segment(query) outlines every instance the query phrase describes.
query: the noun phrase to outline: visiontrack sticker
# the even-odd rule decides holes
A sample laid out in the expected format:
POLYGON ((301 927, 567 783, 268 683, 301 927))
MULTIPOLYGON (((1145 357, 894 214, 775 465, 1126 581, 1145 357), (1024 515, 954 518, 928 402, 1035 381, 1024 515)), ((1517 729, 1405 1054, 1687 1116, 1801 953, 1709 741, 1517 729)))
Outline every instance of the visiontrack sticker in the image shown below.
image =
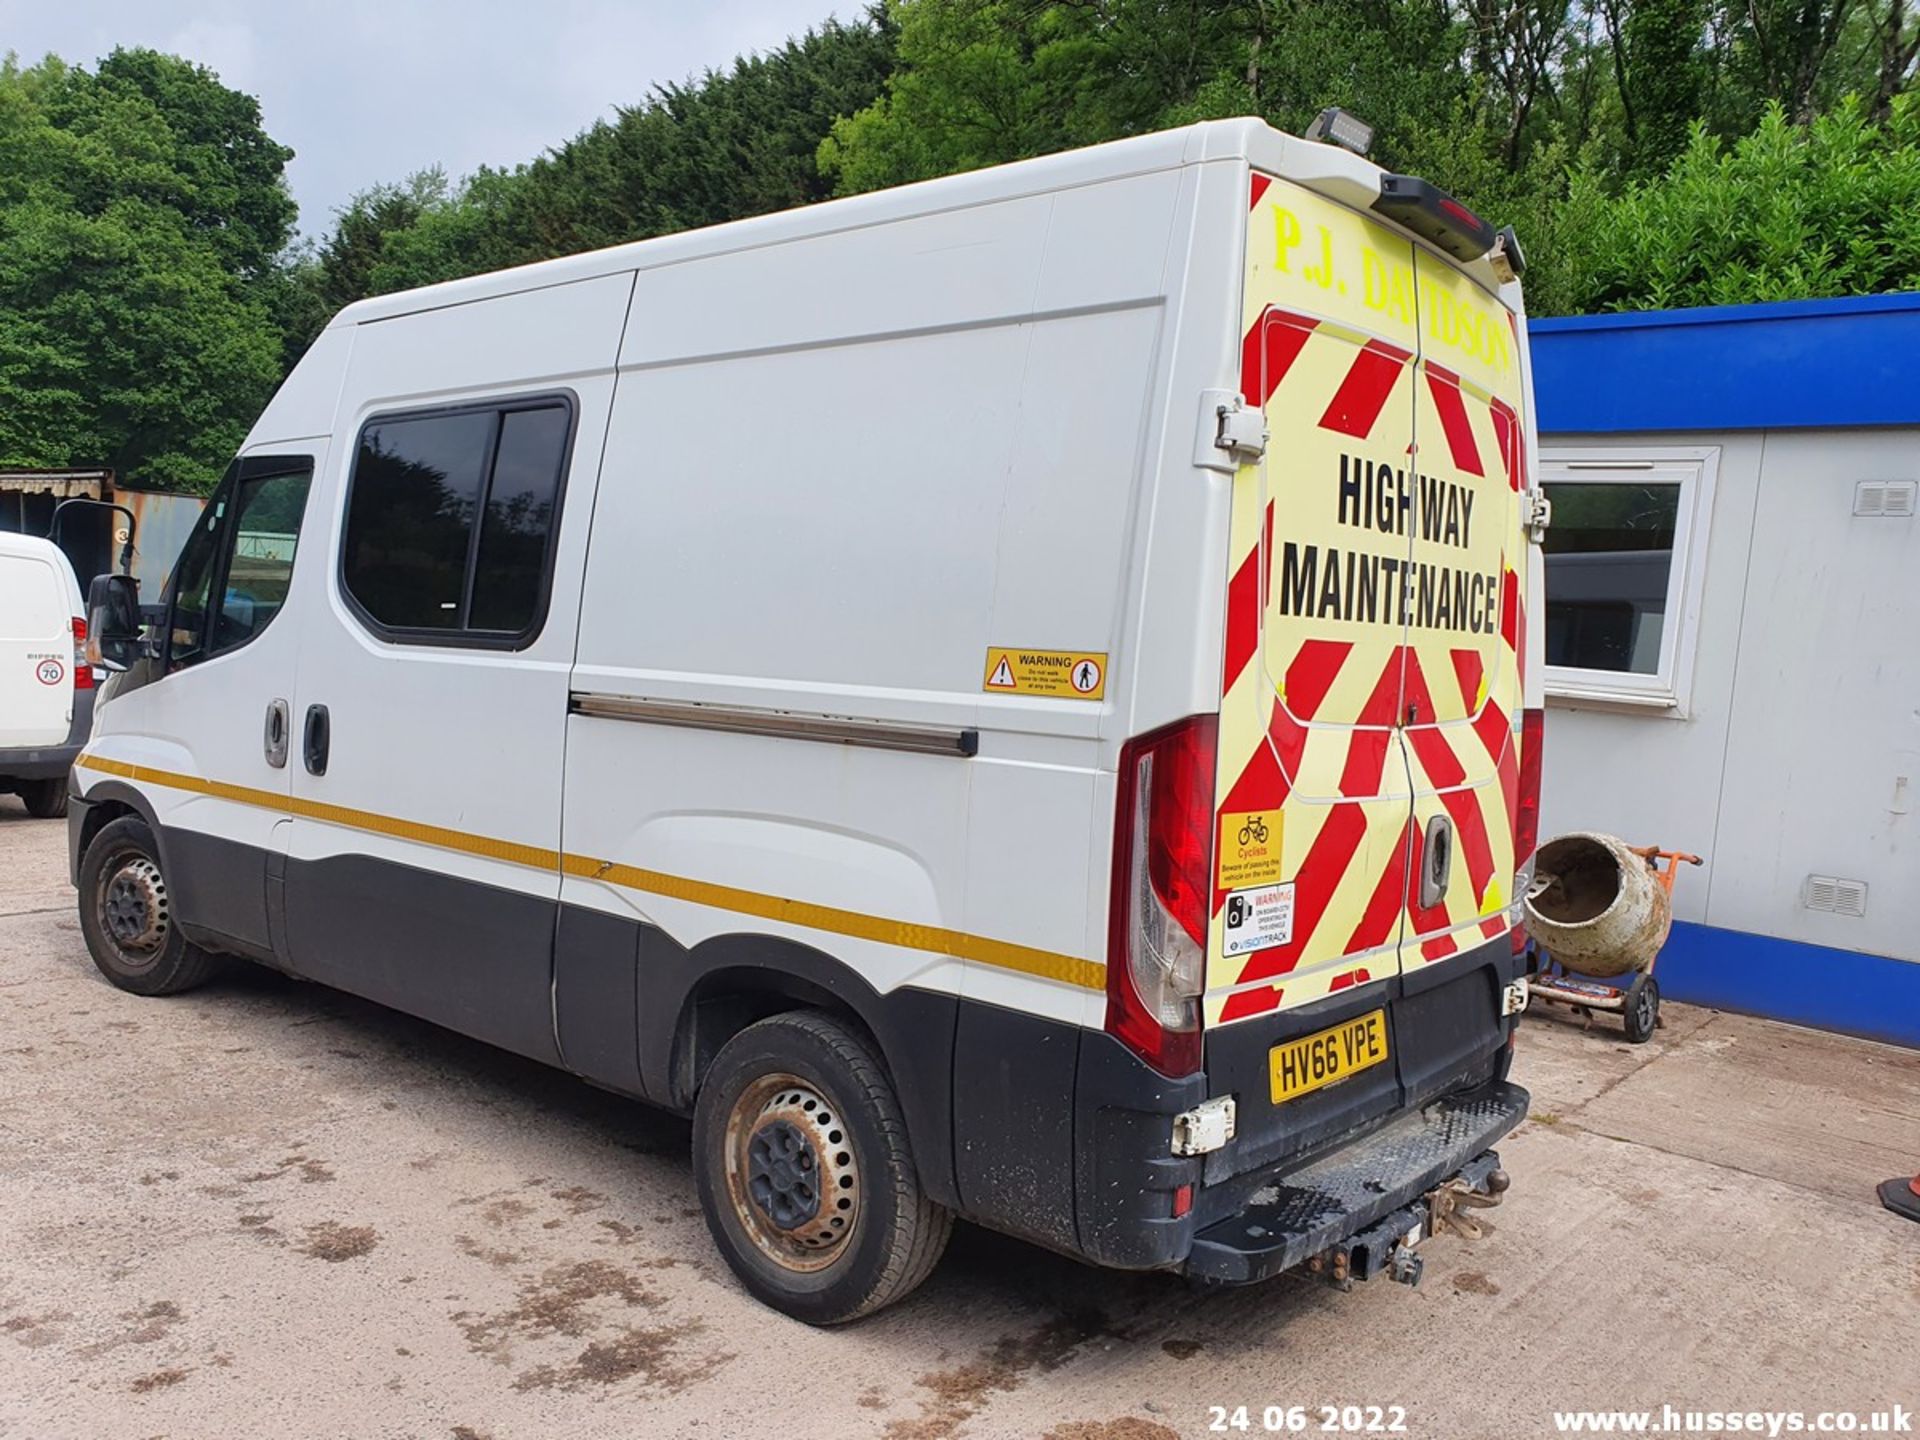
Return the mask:
POLYGON ((1228 957, 1288 944, 1292 941, 1295 903, 1295 884, 1285 883, 1237 891, 1229 895, 1224 906, 1223 950, 1228 957))
POLYGON ((1217 864, 1216 890, 1234 890, 1278 882, 1282 876, 1281 860, 1282 812, 1278 809, 1247 812, 1223 812, 1220 817, 1219 843, 1216 848, 1217 864))
POLYGON ((982 689, 989 693, 1016 694, 1083 700, 1101 700, 1104 695, 1108 658, 1106 652, 1063 652, 1000 647, 988 649, 982 689))

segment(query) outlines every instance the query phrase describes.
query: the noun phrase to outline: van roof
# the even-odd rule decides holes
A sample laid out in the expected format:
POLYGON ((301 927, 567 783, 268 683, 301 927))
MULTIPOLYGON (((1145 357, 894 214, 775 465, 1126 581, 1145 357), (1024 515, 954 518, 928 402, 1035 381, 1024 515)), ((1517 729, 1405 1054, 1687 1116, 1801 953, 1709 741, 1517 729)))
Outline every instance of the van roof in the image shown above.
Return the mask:
POLYGON ((629 271, 649 269, 891 221, 1213 161, 1239 160, 1363 208, 1379 195, 1380 166, 1335 146, 1305 141, 1276 130, 1260 119, 1204 121, 1190 126, 611 247, 359 301, 340 311, 327 328, 333 329, 629 271))
MULTIPOLYGON (((76 606, 81 603, 81 592, 71 562, 65 553, 49 539, 12 532, 0 531, 0 556, 34 558, 51 563, 66 594, 63 598, 76 606)), ((76 607, 73 613, 80 613, 76 607)))
POLYGON ((65 554, 49 539, 8 531, 0 531, 0 553, 49 559, 56 558, 64 565, 68 563, 65 554))

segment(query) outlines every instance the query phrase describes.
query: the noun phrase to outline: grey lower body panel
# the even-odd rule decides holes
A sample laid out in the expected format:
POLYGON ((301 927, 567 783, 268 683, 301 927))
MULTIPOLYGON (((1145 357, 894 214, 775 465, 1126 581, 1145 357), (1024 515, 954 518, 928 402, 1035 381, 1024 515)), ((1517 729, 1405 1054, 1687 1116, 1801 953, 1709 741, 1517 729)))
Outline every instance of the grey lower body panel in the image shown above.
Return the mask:
POLYGON ((1196 1234, 1184 1268, 1194 1278, 1228 1284, 1256 1283, 1289 1269, 1411 1203, 1469 1167, 1527 1116, 1528 1092, 1503 1080, 1472 1091, 1440 1098, 1298 1168, 1278 1174, 1254 1194, 1245 1209, 1196 1234))
MULTIPOLYGON (((544 1063, 560 1065, 552 1012, 553 951, 558 903, 555 899, 360 854, 340 854, 316 860, 286 860, 284 879, 287 968, 301 977, 338 988, 544 1063)), ((265 893, 264 855, 241 883, 265 893)))

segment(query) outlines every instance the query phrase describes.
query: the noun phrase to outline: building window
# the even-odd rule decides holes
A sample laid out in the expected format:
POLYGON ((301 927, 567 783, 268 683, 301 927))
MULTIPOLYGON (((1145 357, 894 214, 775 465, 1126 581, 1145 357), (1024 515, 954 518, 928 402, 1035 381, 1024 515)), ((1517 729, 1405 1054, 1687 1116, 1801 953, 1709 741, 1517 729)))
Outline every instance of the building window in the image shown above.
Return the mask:
POLYGON ((1706 529, 1717 449, 1675 449, 1577 452, 1548 448, 1543 452, 1540 476, 1554 510, 1544 545, 1546 597, 1545 633, 1546 685, 1549 695, 1667 708, 1684 707, 1704 572, 1706 529))
POLYGON ((349 488, 341 564, 342 587, 363 619, 389 640, 515 648, 532 641, 545 617, 551 578, 551 558, 572 432, 573 407, 568 397, 550 397, 376 418, 362 429, 349 488))

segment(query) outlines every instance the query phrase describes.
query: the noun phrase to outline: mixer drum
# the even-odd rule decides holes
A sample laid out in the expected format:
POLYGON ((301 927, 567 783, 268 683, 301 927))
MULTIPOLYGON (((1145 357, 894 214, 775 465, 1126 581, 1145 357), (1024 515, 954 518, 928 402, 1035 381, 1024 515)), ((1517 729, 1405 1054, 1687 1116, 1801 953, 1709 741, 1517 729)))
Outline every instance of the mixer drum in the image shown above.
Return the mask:
POLYGON ((1667 937, 1672 922, 1671 898, 1650 861, 1636 854, 1617 836, 1577 831, 1548 841, 1538 852, 1533 890, 1527 901, 1528 933, 1551 957, 1573 972, 1605 978, 1649 969, 1667 937))

